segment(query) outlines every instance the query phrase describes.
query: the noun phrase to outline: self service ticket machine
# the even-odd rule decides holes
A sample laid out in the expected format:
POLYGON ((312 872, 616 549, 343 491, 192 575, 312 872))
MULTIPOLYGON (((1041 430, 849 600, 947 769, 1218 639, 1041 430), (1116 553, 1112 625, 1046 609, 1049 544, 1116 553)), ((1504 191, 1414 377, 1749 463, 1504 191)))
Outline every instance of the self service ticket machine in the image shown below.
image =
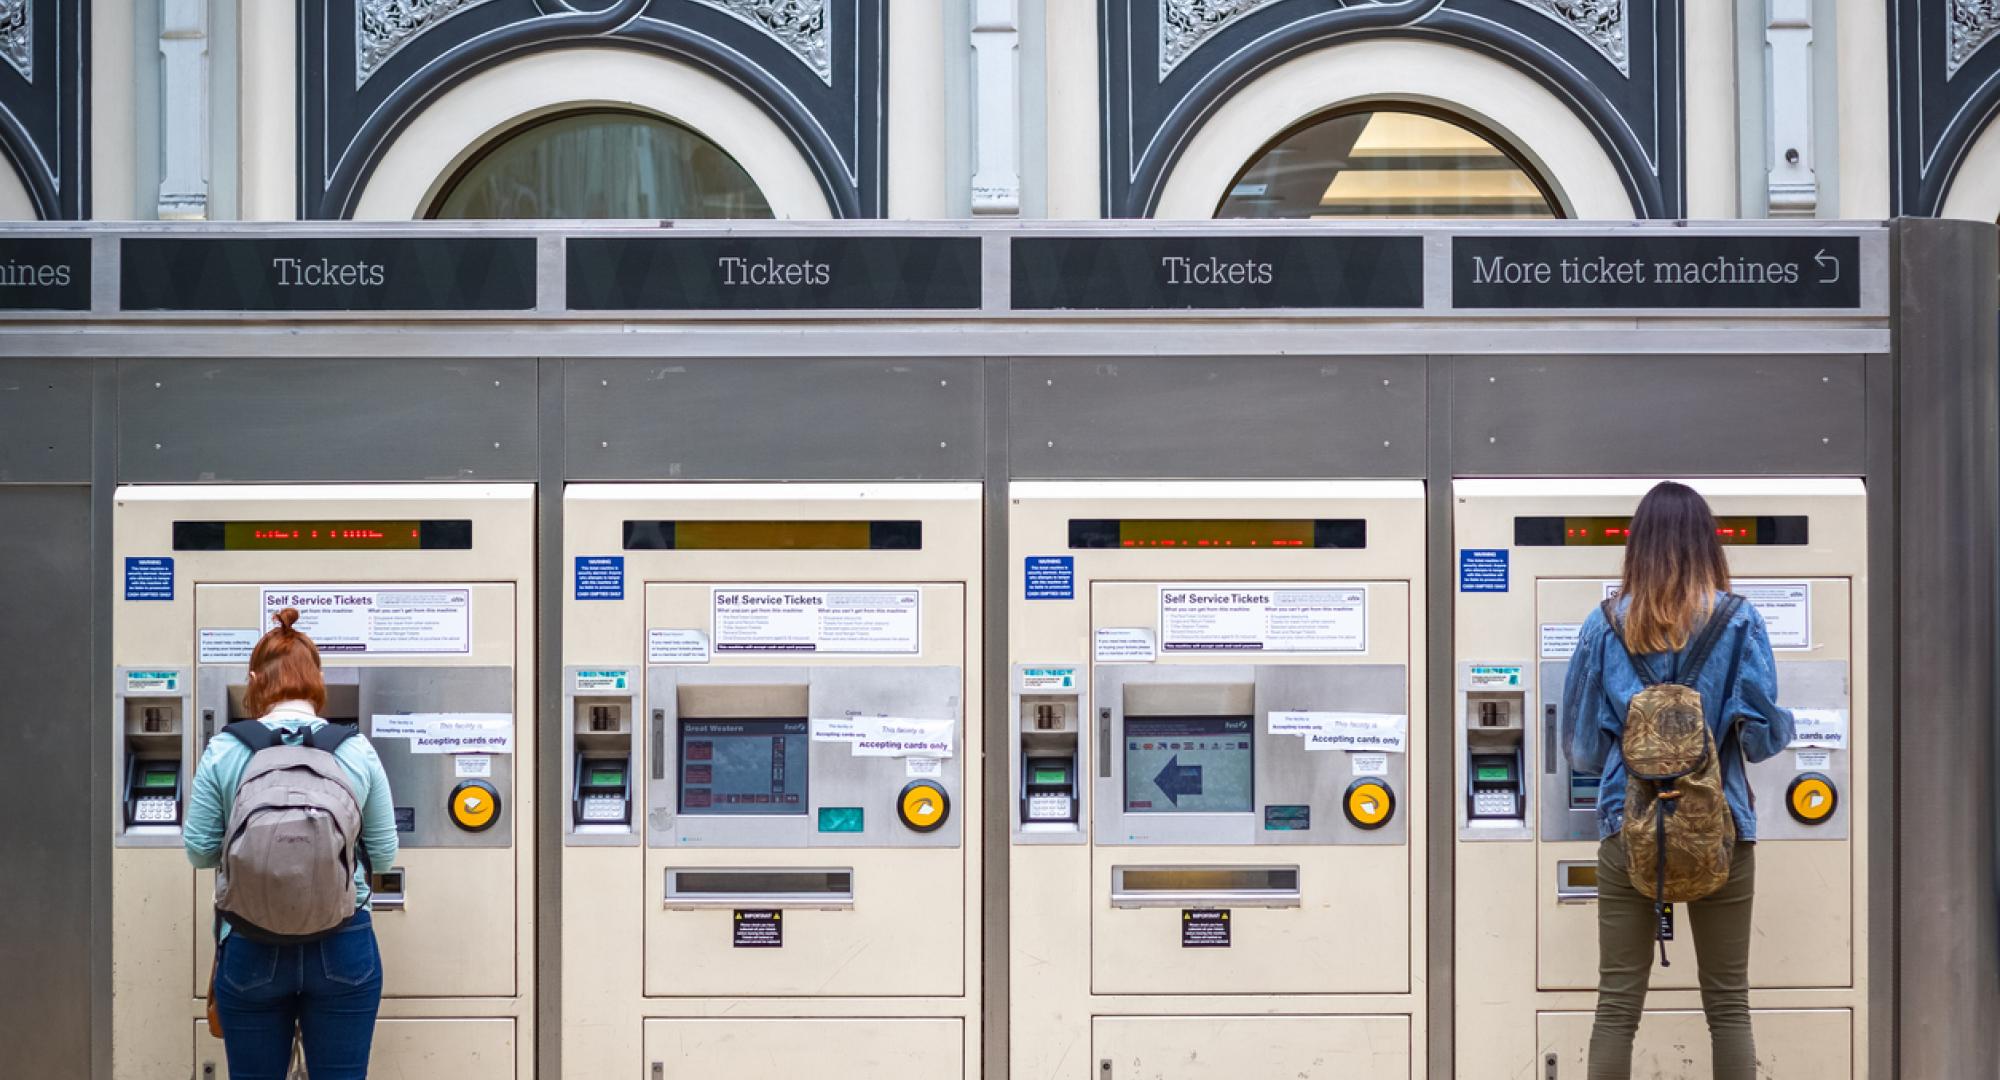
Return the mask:
POLYGON ((385 485, 305 487, 127 487, 117 491, 114 526, 119 575, 114 621, 113 753, 118 784, 113 861, 113 1074, 121 1080, 227 1076, 227 1061, 203 1020, 213 953, 213 872, 191 870, 180 837, 195 763, 218 730, 244 718, 249 652, 275 612, 291 606, 321 651, 328 690, 326 719, 359 725, 377 750, 390 783, 401 847, 395 866, 374 867, 373 921, 384 958, 384 999, 372 1053, 375 1073, 475 1080, 533 1074, 532 773, 532 700, 534 501, 525 485, 385 485))
POLYGON ((571 793, 564 817, 564 1066, 566 1075, 639 1078, 730 1076, 736 1080, 924 1080, 976 1076, 979 1047, 979 645, 983 499, 978 484, 572 484, 565 499, 564 748, 571 793))
POLYGON ((1425 510, 1418 482, 1030 483, 1011 487, 1010 583, 1011 981, 1011 1072, 1020 1078, 1217 1080, 1301 1074, 1381 1078, 1422 1076, 1424 888, 1421 700, 1425 510))
MULTIPOLYGON (((1558 745, 1565 678, 1581 622, 1617 587, 1630 517, 1650 480, 1467 480, 1454 485, 1455 543, 1457 549, 1455 775, 1459 784, 1456 917, 1458 1075, 1469 1078, 1583 1077, 1596 985, 1597 777, 1571 770, 1558 745)), ((1691 481, 1712 505, 1734 578, 1732 588, 1762 612, 1779 666, 1779 703, 1796 713, 1799 739, 1775 758, 1749 767, 1759 833, 1750 995, 1761 1076, 1859 1077, 1865 1072, 1867 1024, 1866 649, 1865 494, 1860 480, 1742 480, 1691 481)), ((1695 956, 1686 911, 1675 911, 1666 967, 1654 966, 1648 1009, 1636 1039, 1634 1075, 1706 1076, 1710 1044, 1697 992, 1695 956)))

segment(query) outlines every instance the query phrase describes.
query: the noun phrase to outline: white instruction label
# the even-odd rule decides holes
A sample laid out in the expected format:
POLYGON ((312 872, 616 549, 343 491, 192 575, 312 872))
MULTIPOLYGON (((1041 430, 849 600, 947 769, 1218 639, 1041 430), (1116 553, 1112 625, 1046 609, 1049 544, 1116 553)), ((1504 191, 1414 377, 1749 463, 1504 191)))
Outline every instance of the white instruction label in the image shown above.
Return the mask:
POLYGON ((797 589, 715 588, 712 593, 714 650, 718 652, 804 652, 824 654, 917 654, 921 647, 921 592, 915 589, 797 589))
POLYGON ((1795 752, 1795 766, 1797 771, 1823 771, 1831 768, 1831 749, 1802 749, 1795 752))
POLYGON ((248 664, 254 648, 261 635, 261 631, 255 629, 233 628, 205 628, 198 629, 198 664, 248 664))
POLYGON ((624 691, 632 688, 631 672, 626 669, 606 669, 602 670, 578 670, 573 676, 573 690, 580 693, 590 693, 624 691))
POLYGON ((302 586, 264 587, 261 606, 266 626, 282 608, 296 608, 301 614, 295 628, 311 638, 323 654, 410 655, 468 654, 471 650, 471 589, 446 587, 362 588, 302 586))
POLYGON ((487 754, 460 754, 454 758, 455 776, 460 779, 485 779, 492 777, 492 757, 487 754))
POLYGON ((1352 768, 1352 774, 1357 777, 1370 777, 1385 776, 1389 773, 1387 753, 1352 753, 1349 758, 1352 768))
POLYGON ((705 664, 710 662, 710 641, 707 632, 699 629, 653 628, 648 630, 647 649, 647 664, 652 665, 683 664, 705 664))
POLYGON ((1848 712, 1844 709, 1812 709, 1800 708, 1792 710, 1795 721, 1795 735, 1790 747, 1814 747, 1832 749, 1845 749, 1847 745, 1848 712))
POLYGON ((1077 686, 1077 669, 1072 667, 1049 667, 1045 668, 1025 668, 1021 670, 1020 680, 1022 692, 1040 692, 1074 690, 1077 686))
POLYGON ((1466 689, 1473 691, 1485 691, 1519 689, 1523 688, 1523 667, 1519 665, 1474 664, 1467 669, 1466 689))
POLYGON ((127 695, 139 695, 169 693, 178 693, 180 685, 180 673, 176 671, 147 671, 135 670, 128 671, 125 677, 125 686, 127 695))
POLYGON ((1573 656, 1580 636, 1581 624, 1558 623, 1540 625, 1539 655, 1542 659, 1565 660, 1573 656))
POLYGON ((1094 644, 1094 658, 1097 663, 1141 663, 1154 661, 1156 656, 1155 639, 1152 630, 1148 628, 1103 627, 1096 630, 1094 644))
POLYGON ((811 721, 811 737, 814 741, 847 743, 853 756, 944 758, 953 756, 954 721, 947 719, 918 719, 895 717, 850 716, 834 718, 818 718, 811 721))
POLYGON ((1808 581, 1736 580, 1731 583, 1732 591, 1744 597, 1763 617, 1773 651, 1811 650, 1811 587, 1808 581))
POLYGON ((1272 711, 1266 715, 1266 734, 1301 736, 1309 750, 1353 750, 1383 753, 1401 753, 1405 751, 1408 716, 1400 714, 1300 711, 1272 711))
POLYGON ((944 771, 943 757, 930 756, 911 756, 906 758, 906 779, 942 779, 944 771))
POLYGON ((1366 649, 1367 586, 1272 587, 1249 585, 1222 587, 1168 585, 1160 587, 1160 630, 1161 652, 1209 652, 1364 653, 1366 649))
POLYGON ((410 740, 412 754, 511 754, 513 749, 513 716, 502 713, 430 713, 426 714, 378 714, 373 717, 370 735, 373 739, 401 738, 410 740))

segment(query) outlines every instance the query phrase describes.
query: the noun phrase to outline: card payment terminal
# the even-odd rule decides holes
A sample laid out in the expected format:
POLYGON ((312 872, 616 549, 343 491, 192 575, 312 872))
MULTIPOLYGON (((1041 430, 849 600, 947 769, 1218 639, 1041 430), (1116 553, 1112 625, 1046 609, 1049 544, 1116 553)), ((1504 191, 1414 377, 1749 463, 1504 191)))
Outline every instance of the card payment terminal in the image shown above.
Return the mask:
POLYGON ((1064 822, 1073 823, 1078 820, 1076 789, 1075 760, 1073 756, 1027 756, 1022 773, 1021 820, 1025 823, 1064 822))
POLYGON ((592 757, 579 755, 576 760, 577 775, 574 779, 573 821, 575 825, 630 825, 630 779, 627 759, 622 757, 592 757))
POLYGON ((171 759, 141 759, 134 757, 128 759, 124 808, 126 826, 177 826, 181 823, 180 772, 179 762, 171 759))

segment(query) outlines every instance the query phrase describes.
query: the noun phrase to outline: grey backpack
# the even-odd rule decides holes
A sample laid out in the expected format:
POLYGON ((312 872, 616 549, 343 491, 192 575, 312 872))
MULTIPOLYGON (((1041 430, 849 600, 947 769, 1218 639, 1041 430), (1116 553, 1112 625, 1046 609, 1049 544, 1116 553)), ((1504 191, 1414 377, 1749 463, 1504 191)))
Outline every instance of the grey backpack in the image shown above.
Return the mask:
POLYGON ((307 733, 299 745, 285 745, 279 733, 257 720, 234 722, 223 729, 253 751, 239 784, 227 827, 216 884, 215 906, 220 917, 253 940, 284 944, 315 940, 332 932, 356 912, 355 874, 362 809, 333 750, 358 731, 353 726, 329 724, 307 733))

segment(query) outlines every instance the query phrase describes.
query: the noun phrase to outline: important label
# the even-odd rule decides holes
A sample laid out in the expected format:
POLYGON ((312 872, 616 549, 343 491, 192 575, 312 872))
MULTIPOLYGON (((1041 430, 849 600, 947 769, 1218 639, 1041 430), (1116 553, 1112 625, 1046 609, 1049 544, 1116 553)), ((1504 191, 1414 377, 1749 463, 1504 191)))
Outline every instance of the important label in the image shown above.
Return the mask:
POLYGON ((1072 667, 1046 667, 1042 668, 1025 668, 1021 670, 1020 684, 1022 692, 1042 692, 1074 690, 1077 686, 1077 670, 1072 667))
POLYGON ((1183 909, 1181 927, 1181 946, 1188 948, 1231 947, 1231 913, 1229 909, 1183 909))
POLYGON ((1796 771, 1825 771, 1831 767, 1831 749, 1799 749, 1794 756, 1796 771))
POLYGON ((1581 624, 1567 623, 1540 624, 1539 655, 1542 659, 1561 660, 1569 659, 1574 653, 1580 638, 1581 624))
POLYGON ((417 754, 511 754, 513 750, 514 717, 503 713, 430 713, 426 714, 377 714, 372 719, 370 735, 373 739, 397 738, 410 740, 410 752, 417 754))
POLYGON ((921 648, 921 592, 915 589, 831 589, 827 590, 716 588, 713 592, 713 639, 715 652, 799 652, 823 654, 917 654, 921 648))
POLYGON ((471 653, 471 589, 450 587, 370 588, 286 586, 263 588, 261 606, 264 626, 283 608, 296 608, 301 614, 295 628, 311 637, 322 653, 350 655, 461 655, 471 653))
POLYGON ((623 556, 576 556, 574 570, 574 598, 579 601, 592 600, 624 600, 625 561, 623 556))
POLYGON ((1522 665, 1475 664, 1468 666, 1466 674, 1466 689, 1473 691, 1488 691, 1520 689, 1523 685, 1523 669, 1522 665))
POLYGON ((1808 581, 1733 580, 1730 589, 1746 599, 1763 617, 1772 648, 1777 651, 1810 650, 1813 646, 1811 631, 1811 585, 1808 581))
POLYGON ((1389 772, 1389 759, 1386 753, 1368 753, 1354 752, 1349 757, 1352 773, 1356 777, 1374 777, 1387 776, 1389 772))
POLYGON ((732 923, 732 945, 737 948, 780 948, 783 944, 783 928, 782 911, 773 909, 734 909, 732 923))
POLYGON ((580 693, 599 693, 623 691, 630 689, 631 681, 631 672, 626 669, 607 669, 603 670, 579 670, 573 675, 573 691, 580 693))
POLYGON ((1024 598, 1028 600, 1069 600, 1074 598, 1074 556, 1030 556, 1025 558, 1025 579, 1024 598))
POLYGON ((174 597, 174 559, 170 557, 126 557, 125 562, 125 580, 124 599, 128 601, 172 601, 174 597))
POLYGON ((1790 747, 1812 747, 1830 749, 1846 749, 1848 744, 1848 712, 1844 709, 1825 709, 1800 708, 1792 710, 1795 722, 1795 734, 1790 747))
POLYGON ((197 662, 203 664, 247 664, 261 635, 259 630, 248 628, 204 628, 198 630, 197 662))
POLYGON ((1366 586, 1274 587, 1247 586, 1199 587, 1173 585, 1160 587, 1160 639, 1163 652, 1217 652, 1250 651, 1297 653, 1364 653, 1367 647, 1366 632, 1368 591, 1366 586))
POLYGON ((1860 307, 1860 240, 1856 236, 1777 234, 1723 236, 1638 234, 1627 231, 1619 234, 1470 236, 1452 237, 1452 306, 1456 309, 1856 309, 1860 307))
POLYGON ((1402 753, 1406 749, 1408 717, 1402 714, 1308 711, 1273 711, 1266 714, 1266 732, 1271 735, 1291 735, 1301 737, 1309 750, 1355 750, 1382 753, 1402 753))
POLYGON ((454 762, 455 777, 461 779, 489 779, 493 773, 492 757, 488 754, 462 754, 455 757, 454 762))
POLYGON ((948 719, 920 719, 893 717, 850 716, 846 717, 812 719, 811 736, 815 742, 839 742, 849 744, 851 755, 859 757, 919 757, 942 758, 953 756, 955 722, 948 719))
POLYGON ((128 696, 135 695, 150 695, 166 693, 179 693, 181 672, 170 670, 131 670, 125 674, 125 692, 128 696))
POLYGON ((648 630, 647 649, 647 664, 652 665, 685 664, 707 664, 710 660, 710 642, 707 632, 697 629, 667 628, 654 628, 648 630))
POLYGON ((934 756, 911 756, 906 758, 906 779, 941 779, 944 774, 943 758, 934 756))
POLYGON ((1505 549, 1461 549, 1459 555, 1459 591, 1473 593, 1510 591, 1510 552, 1505 549))
POLYGON ((1155 638, 1151 629, 1140 627, 1101 627, 1094 632, 1094 660, 1099 663, 1146 663, 1154 661, 1156 656, 1155 638))

